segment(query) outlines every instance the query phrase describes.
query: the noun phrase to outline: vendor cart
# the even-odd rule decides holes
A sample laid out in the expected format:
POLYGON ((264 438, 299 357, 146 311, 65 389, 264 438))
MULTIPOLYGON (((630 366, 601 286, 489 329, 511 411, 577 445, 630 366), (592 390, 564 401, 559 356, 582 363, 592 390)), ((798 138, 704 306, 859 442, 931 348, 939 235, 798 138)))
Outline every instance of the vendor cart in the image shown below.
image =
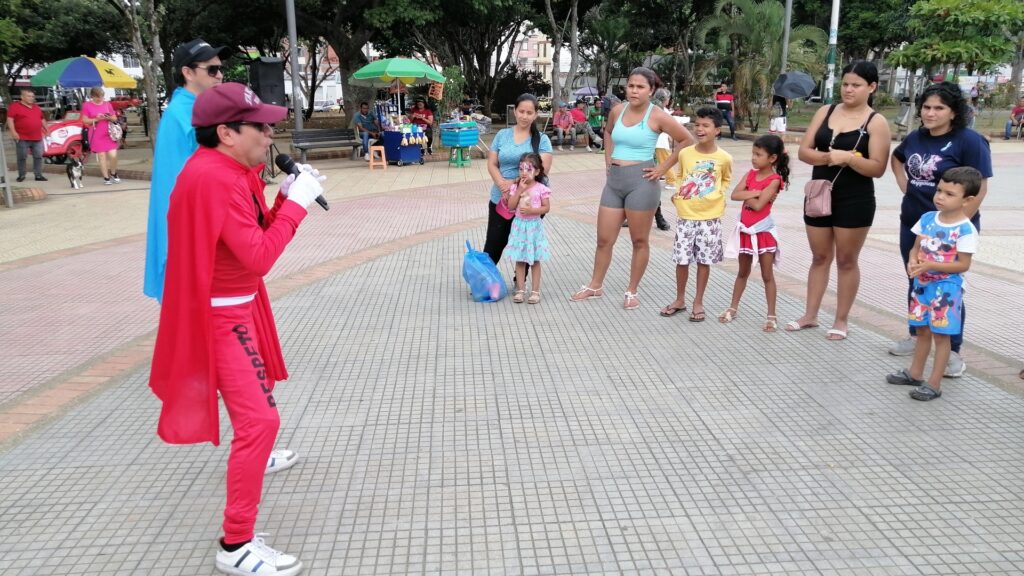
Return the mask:
POLYGON ((470 165, 470 148, 478 144, 480 132, 476 122, 470 121, 452 122, 441 124, 441 145, 451 148, 449 164, 460 167, 470 165))
POLYGON ((423 164, 424 162, 421 145, 417 143, 413 144, 402 145, 403 138, 408 139, 408 136, 398 131, 383 131, 383 144, 386 158, 389 163, 394 163, 399 166, 416 163, 423 164))

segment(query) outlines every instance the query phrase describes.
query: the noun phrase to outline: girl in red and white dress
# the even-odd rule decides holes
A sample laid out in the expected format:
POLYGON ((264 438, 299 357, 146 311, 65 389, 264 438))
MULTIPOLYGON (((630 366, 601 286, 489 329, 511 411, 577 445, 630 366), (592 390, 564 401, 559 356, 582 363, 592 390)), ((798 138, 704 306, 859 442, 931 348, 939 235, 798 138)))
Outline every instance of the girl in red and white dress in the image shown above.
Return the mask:
POLYGON ((789 158, 781 139, 774 135, 765 135, 754 141, 751 161, 753 168, 736 187, 731 196, 732 200, 743 202, 740 217, 725 252, 726 257, 738 257, 739 269, 734 285, 730 307, 719 316, 719 322, 728 323, 737 317, 739 303, 745 289, 755 255, 760 265, 767 303, 767 317, 763 328, 764 332, 773 332, 777 330, 776 303, 776 286, 773 269, 780 256, 777 233, 771 210, 773 202, 780 190, 788 185, 789 167, 789 158))

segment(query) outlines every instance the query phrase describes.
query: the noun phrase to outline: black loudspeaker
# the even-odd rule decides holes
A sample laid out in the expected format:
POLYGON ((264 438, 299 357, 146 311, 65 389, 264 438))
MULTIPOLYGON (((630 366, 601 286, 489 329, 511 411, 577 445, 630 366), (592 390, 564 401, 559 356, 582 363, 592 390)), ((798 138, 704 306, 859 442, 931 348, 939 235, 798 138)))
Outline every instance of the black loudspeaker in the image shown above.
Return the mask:
POLYGON ((251 62, 249 73, 249 85, 264 103, 282 106, 285 105, 284 64, 283 59, 262 57, 251 62))

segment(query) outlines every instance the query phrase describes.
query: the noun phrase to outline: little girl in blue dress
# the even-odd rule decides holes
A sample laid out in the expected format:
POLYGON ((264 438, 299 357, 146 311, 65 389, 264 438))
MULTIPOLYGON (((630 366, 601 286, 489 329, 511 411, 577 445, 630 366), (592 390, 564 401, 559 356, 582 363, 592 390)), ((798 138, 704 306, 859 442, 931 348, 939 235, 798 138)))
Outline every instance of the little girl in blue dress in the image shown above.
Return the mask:
POLYGON ((515 272, 515 290, 512 302, 521 303, 525 300, 532 305, 540 302, 541 262, 550 259, 549 245, 541 216, 549 212, 550 189, 541 182, 545 176, 541 156, 536 153, 526 153, 520 158, 519 169, 519 177, 509 190, 508 209, 516 211, 504 255, 516 263, 515 272), (524 285, 527 265, 531 267, 532 275, 531 295, 526 300, 524 285))

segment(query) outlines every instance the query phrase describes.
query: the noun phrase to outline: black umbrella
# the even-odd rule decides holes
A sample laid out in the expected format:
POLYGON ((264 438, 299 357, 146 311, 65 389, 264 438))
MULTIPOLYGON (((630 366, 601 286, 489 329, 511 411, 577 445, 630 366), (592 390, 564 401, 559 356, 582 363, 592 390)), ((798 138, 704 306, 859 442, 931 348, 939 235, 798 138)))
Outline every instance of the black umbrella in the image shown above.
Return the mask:
POLYGON ((816 86, 816 82, 812 77, 805 73, 799 72, 787 72, 779 75, 778 79, 773 83, 773 94, 789 99, 796 99, 805 98, 811 95, 816 86))

